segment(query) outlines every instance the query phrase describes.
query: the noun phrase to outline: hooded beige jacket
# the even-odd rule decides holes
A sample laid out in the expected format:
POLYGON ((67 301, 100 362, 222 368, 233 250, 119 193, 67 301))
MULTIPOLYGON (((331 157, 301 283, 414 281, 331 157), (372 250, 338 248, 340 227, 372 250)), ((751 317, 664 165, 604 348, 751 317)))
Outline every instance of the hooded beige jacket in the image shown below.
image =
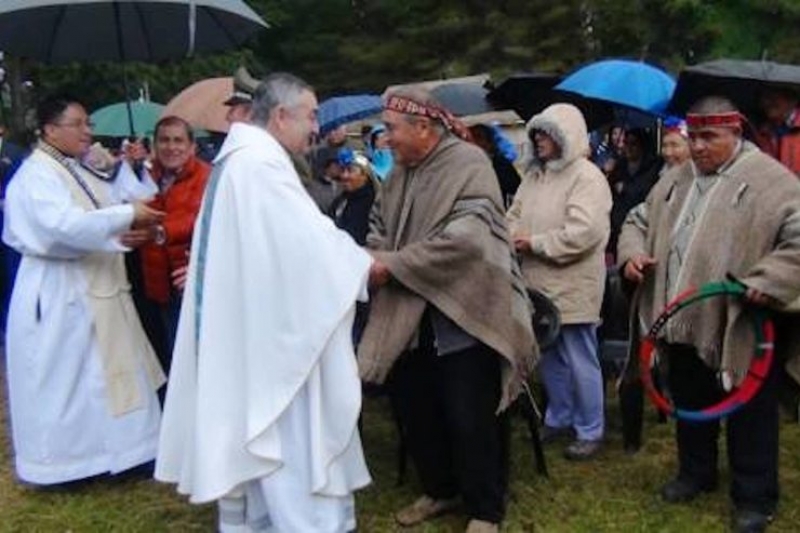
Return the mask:
POLYGON ((610 230, 611 193, 606 179, 600 170, 586 158, 589 152, 588 136, 584 118, 577 108, 568 104, 555 104, 533 117, 527 126, 528 134, 537 129, 549 135, 561 149, 560 158, 545 162, 533 158, 507 214, 511 234, 515 237, 523 236, 530 238, 531 252, 521 254, 521 265, 526 284, 551 298, 561 313, 562 324, 593 323, 599 321, 606 271, 604 253, 610 230))

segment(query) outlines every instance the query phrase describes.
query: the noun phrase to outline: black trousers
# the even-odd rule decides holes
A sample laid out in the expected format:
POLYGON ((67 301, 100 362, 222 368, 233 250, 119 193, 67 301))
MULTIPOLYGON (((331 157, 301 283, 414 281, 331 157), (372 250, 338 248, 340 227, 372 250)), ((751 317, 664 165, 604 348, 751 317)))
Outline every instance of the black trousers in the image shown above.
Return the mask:
MULTIPOLYGON (((778 480, 778 444, 779 424, 777 362, 755 397, 742 408, 727 419, 726 426, 727 447, 732 480, 730 490, 731 499, 737 508, 753 510, 768 514, 774 512, 779 497, 778 480)), ((668 383, 676 407, 696 409, 708 406, 719 401, 723 394, 716 373, 700 360, 692 346, 669 344, 658 347, 666 353, 668 364, 668 383)), ((694 483, 703 488, 712 488, 717 482, 718 437, 721 427, 718 421, 701 423, 677 421, 677 439, 679 466, 679 478, 694 483)))
POLYGON ((396 363, 389 378, 389 388, 395 410, 405 429, 409 453, 416 468, 425 494, 437 500, 461 495, 470 518, 500 523, 504 515, 508 473, 508 421, 506 415, 495 415, 501 394, 500 356, 483 344, 439 357, 431 345, 404 353, 396 363))

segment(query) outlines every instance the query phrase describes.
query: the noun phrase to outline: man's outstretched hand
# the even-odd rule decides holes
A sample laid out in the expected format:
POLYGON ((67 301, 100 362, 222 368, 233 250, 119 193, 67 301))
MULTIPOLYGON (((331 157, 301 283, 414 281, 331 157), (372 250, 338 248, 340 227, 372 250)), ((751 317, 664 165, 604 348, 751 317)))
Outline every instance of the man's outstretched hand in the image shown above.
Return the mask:
POLYGON ((391 273, 387 265, 378 258, 373 255, 373 262, 370 268, 369 275, 369 288, 378 288, 388 283, 391 278, 391 273))

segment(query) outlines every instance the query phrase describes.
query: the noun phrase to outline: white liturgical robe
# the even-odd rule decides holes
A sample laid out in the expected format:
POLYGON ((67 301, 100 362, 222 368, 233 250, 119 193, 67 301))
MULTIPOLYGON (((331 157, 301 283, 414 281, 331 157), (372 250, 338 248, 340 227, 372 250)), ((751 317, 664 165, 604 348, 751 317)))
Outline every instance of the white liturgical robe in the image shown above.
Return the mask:
POLYGON ((63 160, 83 179, 84 190, 65 166, 39 148, 21 166, 6 194, 4 241, 22 254, 9 309, 6 350, 11 421, 17 474, 22 480, 37 484, 55 484, 109 472, 115 473, 155 459, 160 410, 155 390, 163 381, 163 375, 142 329, 128 290, 119 235, 130 227, 134 216, 133 205, 115 205, 126 196, 113 190, 115 185, 97 178, 70 159, 63 160))
POLYGON ((178 483, 178 490, 197 503, 248 493, 257 486, 268 531, 341 532, 354 528, 352 492, 370 482, 357 428, 362 393, 350 334, 356 299, 365 299, 371 257, 321 213, 303 188, 287 152, 267 131, 254 125, 234 123, 218 155, 195 230, 189 270, 173 358, 156 467, 156 479, 178 483))

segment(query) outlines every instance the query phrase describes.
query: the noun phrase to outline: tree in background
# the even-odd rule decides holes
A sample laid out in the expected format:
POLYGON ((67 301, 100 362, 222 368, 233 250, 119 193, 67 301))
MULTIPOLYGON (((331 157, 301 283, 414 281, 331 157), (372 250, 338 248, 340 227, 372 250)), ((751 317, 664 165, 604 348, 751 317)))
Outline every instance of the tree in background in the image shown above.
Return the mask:
POLYGON ((489 71, 501 75, 516 71, 544 70, 561 71, 588 57, 588 50, 583 43, 579 0, 567 0, 556 4, 546 0, 408 0, 401 2, 390 0, 329 0, 325 2, 310 0, 294 0, 284 6, 292 14, 282 26, 264 34, 267 48, 263 50, 275 67, 292 70, 312 81, 323 94, 369 90, 380 93, 387 85, 408 81, 459 76, 489 71))

